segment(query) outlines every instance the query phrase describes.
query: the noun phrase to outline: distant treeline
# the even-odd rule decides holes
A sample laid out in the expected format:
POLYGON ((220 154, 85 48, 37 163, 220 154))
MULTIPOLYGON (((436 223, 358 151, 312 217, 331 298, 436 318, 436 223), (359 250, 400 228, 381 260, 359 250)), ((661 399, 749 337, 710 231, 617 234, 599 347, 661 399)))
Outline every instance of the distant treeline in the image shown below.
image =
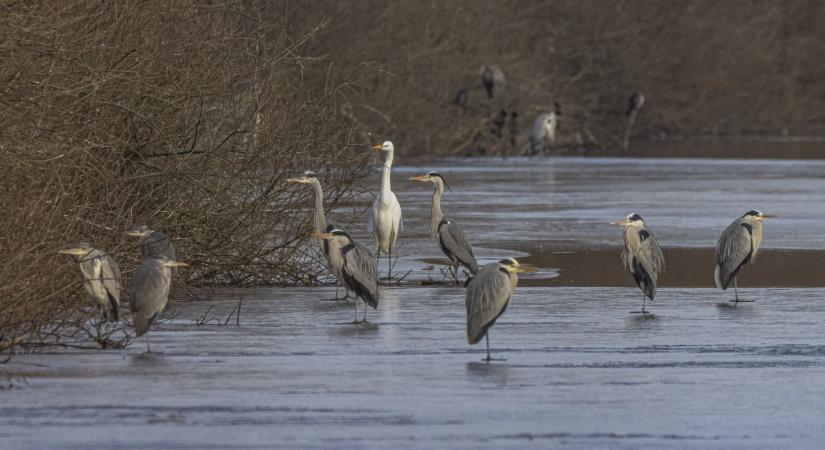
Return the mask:
POLYGON ((559 101, 563 112, 558 131, 558 147, 619 148, 626 123, 625 113, 631 93, 643 92, 647 100, 634 125, 634 138, 670 138, 683 136, 798 135, 825 135, 825 66, 821 50, 825 37, 825 3, 817 0, 764 1, 736 0, 663 0, 443 1, 295 1, 289 10, 291 26, 304 31, 326 19, 326 25, 305 48, 335 69, 367 65, 373 73, 361 82, 361 89, 348 96, 358 117, 378 134, 393 137, 400 155, 467 153, 474 150, 479 132, 489 152, 512 152, 508 136, 499 142, 487 131, 501 106, 487 101, 478 69, 484 64, 500 65, 507 79, 507 108, 518 113, 519 137, 515 151, 525 150, 532 121, 559 101), (453 104, 458 89, 468 90, 467 111, 453 104))

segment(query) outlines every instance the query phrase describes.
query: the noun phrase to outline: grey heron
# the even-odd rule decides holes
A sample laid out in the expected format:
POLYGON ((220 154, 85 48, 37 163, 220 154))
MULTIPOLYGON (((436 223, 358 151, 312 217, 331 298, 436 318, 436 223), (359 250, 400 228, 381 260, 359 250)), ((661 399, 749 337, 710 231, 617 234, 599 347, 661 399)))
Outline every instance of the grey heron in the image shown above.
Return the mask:
POLYGON ((386 141, 382 144, 376 144, 372 148, 383 153, 384 160, 379 194, 374 202, 370 213, 368 230, 374 235, 377 245, 376 257, 380 260, 381 253, 387 254, 389 261, 388 277, 392 279, 392 252, 396 246, 396 242, 399 231, 403 231, 401 207, 395 195, 391 189, 391 172, 394 154, 394 147, 392 142, 386 141))
POLYGON ((103 317, 108 321, 118 321, 119 313, 121 282, 121 272, 117 263, 112 256, 85 243, 82 242, 73 247, 62 249, 57 253, 75 256, 84 281, 83 285, 86 292, 100 310, 103 317))
POLYGON ((521 265, 513 258, 506 258, 499 261, 485 265, 470 281, 467 287, 465 302, 467 313, 467 338, 470 345, 478 343, 482 337, 486 337, 487 353, 486 361, 491 362, 489 340, 489 329, 506 309, 518 282, 518 273, 534 271, 532 267, 521 265))
MULTIPOLYGON (((334 224, 328 224, 325 217, 324 200, 324 195, 322 187, 315 173, 311 171, 306 171, 303 176, 294 178, 288 178, 287 182, 293 183, 308 184, 313 189, 315 210, 314 215, 314 229, 315 233, 329 232, 337 228, 334 224)), ((338 299, 338 288, 341 284, 341 270, 343 263, 340 257, 340 253, 331 254, 329 250, 329 244, 327 240, 318 238, 320 249, 327 261, 328 269, 332 272, 336 279, 336 299, 338 299)), ((345 299, 349 296, 347 292, 344 298, 345 299)))
POLYGON ((411 181, 431 182, 434 186, 431 211, 431 237, 437 240, 441 249, 450 261, 450 272, 455 283, 458 284, 458 271, 459 265, 463 265, 473 274, 478 273, 478 265, 471 246, 461 228, 454 222, 444 217, 441 207, 441 198, 443 194, 445 185, 451 190, 449 185, 441 174, 436 171, 430 171, 426 175, 411 177, 411 181))
POLYGON ((612 224, 624 226, 624 247, 621 260, 633 276, 635 282, 642 292, 643 300, 641 314, 647 314, 645 307, 646 299, 653 301, 656 291, 658 280, 665 270, 665 260, 658 242, 654 235, 647 227, 645 222, 639 214, 633 213, 622 220, 612 222, 612 224))
POLYGON ((489 98, 491 99, 504 92, 506 83, 505 77, 500 67, 495 65, 491 66, 483 66, 481 69, 482 82, 489 98))
MULTIPOLYGON (((366 304, 362 323, 366 323, 367 305, 376 310, 378 303, 378 273, 376 261, 367 248, 356 242, 345 232, 339 229, 333 229, 332 231, 323 233, 314 233, 310 236, 324 239, 329 241, 330 253, 338 253, 343 263, 341 271, 341 280, 347 288, 363 299, 366 304)), ((353 323, 360 323, 357 319, 358 311, 358 302, 355 302, 355 318, 353 323)))
POLYGON ((539 115, 535 120, 531 129, 530 142, 531 153, 535 155, 543 152, 544 148, 548 143, 552 146, 555 142, 557 128, 561 111, 557 102, 553 111, 539 115))
MULTIPOLYGON (((143 257, 164 256, 171 260, 176 260, 176 255, 175 248, 168 236, 162 232, 150 229, 147 225, 140 225, 131 230, 126 232, 126 235, 139 238, 138 243, 143 257)), ((177 270, 173 268, 171 273, 173 277, 177 270)))
MULTIPOLYGON (((132 314, 136 337, 146 334, 158 314, 164 311, 167 305, 171 282, 171 268, 184 266, 188 264, 172 260, 162 255, 145 257, 132 278, 130 293, 130 307, 132 314)), ((150 350, 148 334, 146 340, 148 353, 150 350)))
POLYGON ((715 256, 716 266, 714 275, 716 286, 725 291, 733 279, 735 294, 735 303, 740 302, 736 278, 739 271, 747 264, 755 259, 763 237, 763 221, 766 219, 779 217, 772 214, 765 214, 757 210, 750 210, 730 224, 723 232, 717 243, 715 256))
POLYGON ((636 92, 629 97, 628 104, 628 108, 625 115, 630 116, 634 112, 638 111, 644 104, 645 98, 643 94, 639 92, 636 92))

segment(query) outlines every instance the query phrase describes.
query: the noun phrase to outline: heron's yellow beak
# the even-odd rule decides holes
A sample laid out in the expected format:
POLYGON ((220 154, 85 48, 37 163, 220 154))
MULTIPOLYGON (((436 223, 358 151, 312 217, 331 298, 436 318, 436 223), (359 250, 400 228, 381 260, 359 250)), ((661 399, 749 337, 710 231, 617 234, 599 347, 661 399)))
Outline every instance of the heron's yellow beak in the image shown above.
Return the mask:
POLYGON ((175 261, 169 260, 171 261, 166 261, 163 266, 170 267, 183 267, 188 266, 188 264, 183 262, 175 261))
POLYGON ((513 267, 513 272, 518 273, 527 273, 534 272, 537 270, 535 267, 528 265, 524 265, 520 264, 516 267, 513 267))
POLYGON ((409 179, 412 181, 429 181, 429 177, 426 175, 420 175, 422 176, 416 176, 409 179))
POLYGON ((309 178, 307 177, 299 177, 295 178, 289 178, 286 180, 287 182, 298 183, 305 183, 303 184, 309 183, 309 178))
POLYGON ((63 254, 77 256, 83 256, 87 254, 90 250, 90 249, 81 248, 75 247, 71 247, 73 248, 68 248, 59 250, 58 252, 59 254, 63 254))
POLYGON ((763 214, 757 219, 761 221, 761 220, 775 218, 779 217, 778 215, 772 214, 763 214))
POLYGON ((373 150, 375 150, 379 151, 383 149, 383 144, 374 144, 372 147, 373 150))
POLYGON ((625 226, 629 224, 629 221, 626 219, 621 219, 621 220, 610 222, 610 224, 614 225, 618 225, 625 226))
POLYGON ((131 230, 124 233, 128 236, 133 237, 143 237, 144 235, 145 234, 139 231, 131 230))
POLYGON ((332 239, 334 235, 331 233, 325 233, 313 232, 308 235, 309 237, 325 239, 327 240, 332 239))

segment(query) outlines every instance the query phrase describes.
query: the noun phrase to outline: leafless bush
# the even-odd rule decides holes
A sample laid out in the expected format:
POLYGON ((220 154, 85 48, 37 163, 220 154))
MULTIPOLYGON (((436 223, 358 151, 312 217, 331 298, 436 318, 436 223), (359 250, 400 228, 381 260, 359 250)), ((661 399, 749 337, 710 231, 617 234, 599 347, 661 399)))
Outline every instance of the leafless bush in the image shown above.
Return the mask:
POLYGON ((86 304, 74 262, 55 253, 61 246, 83 239, 115 255, 125 273, 124 289, 138 259, 135 245, 122 232, 135 224, 146 223, 173 236, 180 257, 193 267, 180 273, 192 284, 285 284, 314 282, 319 266, 307 265, 302 237, 309 227, 309 192, 288 188, 284 178, 303 170, 324 168, 329 207, 352 197, 351 183, 365 173, 364 162, 373 155, 363 148, 364 130, 355 129, 354 114, 341 114, 344 92, 354 92, 356 78, 368 71, 336 71, 323 54, 306 56, 303 47, 326 24, 322 21, 298 33, 290 29, 284 14, 289 2, 224 1, 212 3, 123 0, 116 2, 21 2, 0 4, 0 168, 3 174, 0 183, 0 246, 6 259, 0 267, 0 349, 47 339, 63 342, 84 340, 91 313, 80 314, 86 304))

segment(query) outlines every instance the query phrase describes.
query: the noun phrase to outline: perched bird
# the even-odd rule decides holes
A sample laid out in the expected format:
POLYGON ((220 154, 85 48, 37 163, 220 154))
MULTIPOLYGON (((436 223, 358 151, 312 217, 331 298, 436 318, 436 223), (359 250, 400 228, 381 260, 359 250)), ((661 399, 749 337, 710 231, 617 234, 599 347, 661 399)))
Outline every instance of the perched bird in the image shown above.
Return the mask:
MULTIPOLYGON (((170 268, 186 266, 184 263, 171 260, 164 256, 150 256, 145 258, 133 276, 130 293, 130 306, 133 318, 136 336, 139 337, 146 334, 158 314, 164 311, 167 305, 172 276, 170 268)), ((146 340, 148 353, 150 350, 148 334, 146 340)))
POLYGON ((533 124, 530 137, 530 146, 532 155, 542 153, 547 144, 554 145, 555 141, 559 118, 561 114, 561 110, 559 104, 555 103, 554 111, 542 114, 537 117, 533 124))
MULTIPOLYGON (((147 225, 140 225, 131 230, 126 232, 126 235, 139 238, 138 245, 144 258, 148 257, 163 256, 171 260, 176 260, 176 254, 174 246, 171 242, 170 238, 164 233, 150 229, 147 225)), ((176 275, 176 269, 172 268, 172 276, 176 275)))
POLYGON ((391 189, 391 173, 394 151, 394 147, 391 141, 386 141, 382 144, 375 144, 372 149, 383 152, 384 160, 379 194, 374 202, 370 212, 368 230, 374 235, 377 245, 377 251, 376 255, 379 260, 382 253, 387 254, 389 258, 388 278, 392 278, 392 252, 396 245, 396 241, 399 231, 403 231, 402 217, 400 204, 391 189))
POLYGON ((458 284, 457 278, 459 265, 463 265, 473 274, 478 273, 478 265, 471 246, 460 227, 454 222, 444 217, 441 207, 441 198, 443 194, 445 185, 451 190, 443 176, 434 170, 425 175, 413 177, 412 181, 432 182, 434 186, 431 214, 431 237, 437 240, 441 249, 451 262, 450 269, 454 282, 458 284))
POLYGON ((629 98, 628 103, 628 108, 626 112, 626 116, 630 116, 634 111, 638 111, 642 106, 644 104, 645 98, 643 94, 638 92, 632 94, 629 98))
POLYGON ((92 247, 84 241, 73 247, 62 249, 57 253, 75 256, 84 280, 83 285, 88 295, 99 308, 102 316, 108 321, 118 322, 121 284, 121 272, 117 263, 112 256, 92 247))
MULTIPOLYGON (((315 202, 314 227, 315 233, 329 232, 338 227, 332 224, 328 224, 325 217, 324 200, 324 194, 320 182, 313 171, 306 171, 302 177, 292 178, 287 179, 287 182, 295 183, 308 184, 313 188, 315 202)), ((329 249, 329 244, 327 240, 318 238, 319 247, 327 262, 328 269, 336 277, 336 300, 338 297, 338 288, 341 284, 341 270, 343 263, 338 255, 331 255, 329 249)), ((343 299, 349 298, 348 292, 343 299)))
POLYGON ((622 220, 611 222, 614 224, 624 226, 624 249, 622 255, 623 263, 633 276, 635 282, 642 292, 643 296, 643 302, 641 310, 641 314, 647 314, 645 307, 646 299, 654 300, 658 280, 665 270, 665 260, 658 242, 653 234, 646 226, 645 222, 639 214, 633 213, 622 220))
MULTIPOLYGON (((363 299, 366 304, 374 309, 378 307, 378 273, 376 260, 366 247, 356 242, 345 232, 339 229, 334 229, 329 232, 311 234, 311 236, 324 239, 329 241, 330 253, 338 255, 343 262, 341 273, 341 280, 346 287, 363 299)), ((367 311, 366 305, 362 322, 357 321, 358 309, 358 303, 355 302, 355 319, 352 323, 367 323, 366 317, 367 311)))
POLYGON ((716 262, 715 275, 716 286, 725 291, 733 279, 735 290, 735 303, 740 302, 736 277, 739 271, 747 264, 755 259, 763 237, 763 220, 778 217, 772 214, 765 214, 757 210, 751 210, 730 224, 723 232, 717 243, 715 257, 716 262))
POLYGON ((489 98, 491 99, 498 95, 504 93, 506 82, 503 72, 499 66, 483 66, 481 69, 482 82, 489 98))
POLYGON ((470 281, 467 287, 465 303, 467 311, 467 338, 470 345, 478 343, 482 337, 486 337, 487 351, 486 361, 491 362, 489 340, 489 329, 506 309, 518 282, 518 273, 535 271, 534 269, 520 264, 513 258, 506 258, 499 261, 485 265, 470 281))

